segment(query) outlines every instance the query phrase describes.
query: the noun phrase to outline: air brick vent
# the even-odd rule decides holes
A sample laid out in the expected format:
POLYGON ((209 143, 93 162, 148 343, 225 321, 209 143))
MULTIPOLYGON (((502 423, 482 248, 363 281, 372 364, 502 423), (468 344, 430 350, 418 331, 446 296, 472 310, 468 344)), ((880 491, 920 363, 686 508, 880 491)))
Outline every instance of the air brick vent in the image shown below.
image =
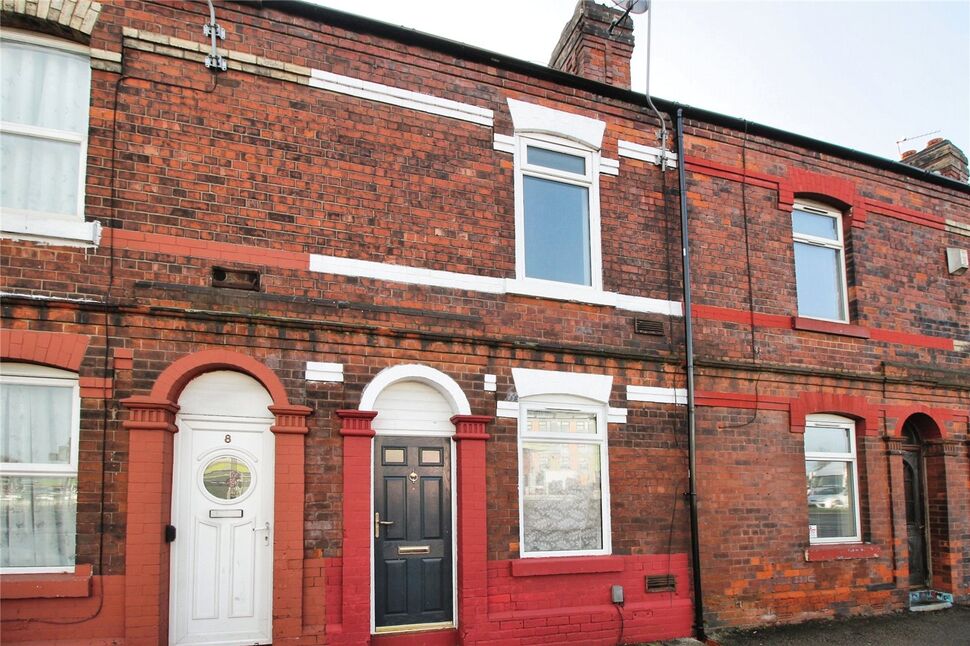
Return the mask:
POLYGON ((676 590, 676 579, 674 575, 668 574, 663 574, 659 575, 646 575, 646 592, 672 592, 676 590))
POLYGON ((635 332, 639 334, 657 336, 663 336, 665 335, 663 322, 643 319, 635 319, 635 332))
POLYGON ((236 289, 255 291, 259 291, 260 287, 260 273, 255 270, 232 269, 221 267, 212 267, 212 287, 218 287, 236 289))

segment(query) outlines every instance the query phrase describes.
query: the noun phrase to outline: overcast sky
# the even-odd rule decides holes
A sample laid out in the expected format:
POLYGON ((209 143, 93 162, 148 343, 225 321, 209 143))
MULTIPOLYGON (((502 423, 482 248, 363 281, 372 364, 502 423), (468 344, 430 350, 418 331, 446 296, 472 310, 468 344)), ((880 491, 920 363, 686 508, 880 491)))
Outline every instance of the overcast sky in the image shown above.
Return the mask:
MULTIPOLYGON (((815 1, 653 0, 651 95, 747 119, 893 159, 899 159, 897 140, 937 130, 942 132, 899 144, 902 150, 922 148, 931 137, 945 137, 970 153, 970 0, 935 2, 815 1)), ((414 29, 544 65, 576 5, 576 0, 315 0, 319 4, 414 29)), ((646 52, 646 15, 635 16, 634 90, 644 91, 646 52)))

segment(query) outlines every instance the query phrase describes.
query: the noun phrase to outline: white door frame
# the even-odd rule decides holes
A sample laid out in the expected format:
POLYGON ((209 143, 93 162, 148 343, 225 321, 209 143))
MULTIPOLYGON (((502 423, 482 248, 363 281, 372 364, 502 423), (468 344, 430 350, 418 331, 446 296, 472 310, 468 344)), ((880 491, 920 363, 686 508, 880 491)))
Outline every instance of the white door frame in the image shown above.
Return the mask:
MULTIPOLYGON (((176 417, 176 424, 180 430, 175 434, 173 449, 171 519, 179 532, 179 506, 190 485, 194 485, 197 472, 203 465, 205 457, 220 452, 242 454, 252 460, 257 469, 257 481, 262 483, 260 507, 260 516, 270 520, 270 553, 268 559, 267 583, 261 593, 264 597, 262 601, 267 613, 265 644, 272 641, 274 553, 273 548, 275 529, 275 437, 270 428, 274 421, 272 417, 262 418, 179 413, 176 417), (191 434, 194 429, 230 434, 239 431, 240 426, 261 426, 261 456, 244 449, 215 447, 198 456, 186 455, 186 433, 191 434), (183 467, 189 471, 189 476, 182 473, 183 467)), ((170 544, 169 575, 169 618, 168 643, 173 646, 179 643, 176 628, 179 593, 178 574, 179 560, 183 546, 187 545, 187 527, 181 527, 182 533, 170 544)), ((192 642, 199 644, 238 644, 239 640, 192 642)))

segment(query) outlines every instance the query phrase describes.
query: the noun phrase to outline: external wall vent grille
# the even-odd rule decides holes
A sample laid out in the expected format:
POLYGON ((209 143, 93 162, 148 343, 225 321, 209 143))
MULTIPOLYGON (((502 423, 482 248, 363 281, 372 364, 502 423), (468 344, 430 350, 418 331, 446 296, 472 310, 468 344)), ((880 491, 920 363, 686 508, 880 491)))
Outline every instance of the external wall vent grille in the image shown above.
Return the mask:
POLYGON ((253 270, 234 269, 221 267, 212 267, 212 286, 217 287, 255 291, 259 291, 260 287, 260 272, 253 270))
POLYGON ((663 336, 665 335, 663 322, 643 319, 635 319, 635 333, 640 334, 658 336, 663 336))
POLYGON ((666 574, 662 575, 646 575, 646 592, 672 592, 676 590, 676 579, 674 575, 666 574))

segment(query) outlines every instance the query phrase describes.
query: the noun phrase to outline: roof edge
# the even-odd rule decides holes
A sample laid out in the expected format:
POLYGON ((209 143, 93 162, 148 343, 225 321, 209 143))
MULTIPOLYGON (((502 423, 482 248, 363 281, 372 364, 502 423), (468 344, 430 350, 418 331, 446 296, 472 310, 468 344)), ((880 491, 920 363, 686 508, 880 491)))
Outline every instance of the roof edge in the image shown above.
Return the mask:
MULTIPOLYGON (((386 38, 408 45, 414 45, 474 62, 487 64, 636 105, 643 108, 649 108, 645 94, 587 79, 542 65, 409 28, 299 0, 260 0, 256 2, 241 0, 229 0, 235 4, 257 9, 269 9, 355 31, 386 38)), ((856 161, 878 168, 970 195, 970 185, 890 159, 767 125, 662 98, 652 97, 659 110, 667 113, 673 118, 679 108, 689 119, 749 133, 852 161, 856 161)))

